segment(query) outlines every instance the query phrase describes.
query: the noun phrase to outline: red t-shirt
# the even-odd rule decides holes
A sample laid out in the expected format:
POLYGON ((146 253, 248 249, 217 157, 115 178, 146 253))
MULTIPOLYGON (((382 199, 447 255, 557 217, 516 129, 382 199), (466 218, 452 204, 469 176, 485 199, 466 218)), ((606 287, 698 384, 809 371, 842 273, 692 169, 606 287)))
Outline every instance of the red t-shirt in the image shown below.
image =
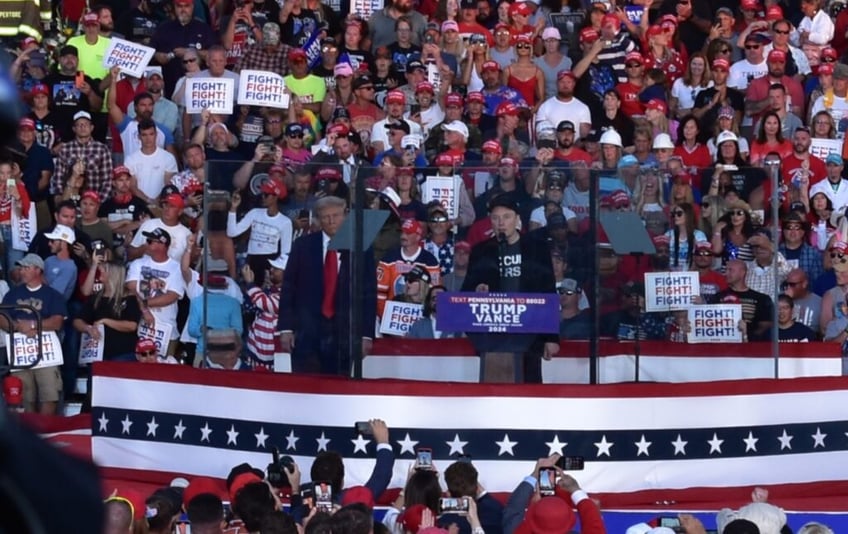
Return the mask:
POLYGON ((561 153, 559 150, 555 151, 554 158, 559 160, 573 162, 582 161, 589 165, 593 162, 591 155, 587 152, 581 149, 572 146, 570 153, 566 154, 561 153))
MULTIPOLYGON (((690 151, 686 146, 682 145, 676 146, 672 155, 679 156, 683 161, 684 166, 688 168, 692 167, 696 168, 700 171, 708 167, 712 166, 713 161, 711 157, 707 146, 701 143, 697 143, 694 149, 690 151)), ((693 177, 697 179, 697 183, 693 182, 693 188, 700 189, 700 172, 693 174, 693 177)))
POLYGON ((783 143, 775 144, 767 144, 754 141, 750 144, 749 160, 752 165, 756 166, 760 165, 764 159, 769 153, 774 152, 779 153, 782 160, 785 159, 793 154, 793 148, 791 142, 785 139, 783 143))
POLYGON ((631 117, 635 115, 645 115, 645 109, 644 105, 639 99, 639 94, 643 88, 629 81, 624 83, 619 83, 615 88, 621 99, 621 110, 626 116, 631 117))
MULTIPOLYGON (((792 106, 799 106, 803 109, 805 101, 805 97, 803 89, 800 84, 793 78, 785 75, 778 80, 774 80, 771 76, 766 75, 751 81, 748 86, 746 93, 746 101, 761 101, 768 97, 769 88, 772 84, 779 83, 783 85, 786 89, 787 97, 791 99, 792 106)), ((769 108, 767 108, 752 117, 754 124, 758 121, 769 108)))

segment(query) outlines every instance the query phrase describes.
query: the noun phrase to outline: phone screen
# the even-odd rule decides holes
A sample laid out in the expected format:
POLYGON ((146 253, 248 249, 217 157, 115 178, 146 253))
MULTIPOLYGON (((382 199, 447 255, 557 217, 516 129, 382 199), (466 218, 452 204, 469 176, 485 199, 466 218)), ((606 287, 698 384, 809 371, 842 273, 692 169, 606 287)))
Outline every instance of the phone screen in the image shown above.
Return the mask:
POLYGON ((431 449, 418 449, 417 453, 416 466, 418 468, 428 468, 432 466, 432 454, 431 449))
POLYGON ((557 473, 555 469, 551 468, 542 468, 539 472, 539 490, 541 495, 546 496, 555 495, 556 479, 557 473))

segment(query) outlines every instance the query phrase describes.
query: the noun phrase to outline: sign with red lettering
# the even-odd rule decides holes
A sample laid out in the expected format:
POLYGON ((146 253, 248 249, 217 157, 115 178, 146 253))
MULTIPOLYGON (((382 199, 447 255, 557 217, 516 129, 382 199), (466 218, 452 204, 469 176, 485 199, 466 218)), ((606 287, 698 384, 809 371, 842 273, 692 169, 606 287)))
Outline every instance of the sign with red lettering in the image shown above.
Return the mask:
POLYGON ((414 322, 421 318, 423 309, 421 304, 392 301, 388 301, 385 306, 380 327, 380 333, 386 335, 405 336, 414 322))
POLYGON ((663 312, 688 309, 694 302, 694 298, 699 296, 700 291, 699 272, 690 271, 684 272, 671 272, 649 273, 644 274, 646 312, 663 312))
POLYGON ((459 187, 463 187, 461 179, 457 176, 446 177, 434 176, 428 176, 423 184, 422 193, 422 201, 426 204, 432 201, 438 201, 446 210, 450 219, 454 220, 458 217, 459 187))
POLYGON ((185 98, 186 112, 190 114, 199 114, 206 109, 212 113, 228 115, 233 114, 233 104, 235 97, 235 87, 234 80, 230 78, 187 78, 185 86, 185 98))
POLYGON ((139 339, 145 338, 153 341, 156 345, 159 358, 163 359, 168 356, 168 346, 171 339, 172 325, 163 321, 158 321, 152 325, 143 320, 139 324, 137 332, 139 339))
POLYGON ((290 95, 284 92, 286 86, 284 79, 281 75, 269 71, 247 70, 241 70, 240 75, 238 97, 237 102, 241 105, 248 105, 286 109, 289 105, 290 95))
POLYGON ((106 69, 110 69, 115 65, 124 73, 136 78, 141 78, 150 61, 153 57, 155 49, 139 44, 112 37, 108 46, 104 54, 103 65, 106 69))
POLYGON ((31 365, 38 359, 39 349, 41 353, 41 359, 32 369, 36 369, 62 365, 63 361, 63 354, 60 341, 55 331, 41 333, 41 345, 36 337, 29 337, 20 333, 16 333, 12 336, 5 334, 7 350, 12 354, 12 365, 16 367, 23 367, 31 365))
POLYGON ((742 333, 738 327, 742 319, 741 304, 723 304, 721 305, 705 305, 693 306, 688 309, 688 319, 690 327, 687 337, 688 343, 742 343, 742 333))

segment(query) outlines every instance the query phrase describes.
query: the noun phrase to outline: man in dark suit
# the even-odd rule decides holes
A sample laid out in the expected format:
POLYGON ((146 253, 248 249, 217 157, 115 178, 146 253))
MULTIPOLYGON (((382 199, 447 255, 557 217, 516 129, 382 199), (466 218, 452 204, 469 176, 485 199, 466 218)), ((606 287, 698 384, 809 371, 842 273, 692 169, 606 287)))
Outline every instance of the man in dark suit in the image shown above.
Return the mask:
MULTIPOLYGON (((495 237, 481 243, 472 249, 468 271, 461 291, 518 293, 556 293, 551 256, 545 240, 520 235, 521 224, 518 207, 510 195, 498 195, 489 202, 490 217, 495 237)), ((484 381, 504 381, 512 367, 514 381, 531 383, 541 383, 541 358, 548 360, 559 351, 558 334, 483 334, 469 336, 479 352, 483 353, 481 374, 484 381), (515 358, 489 357, 490 353, 514 353, 515 358)))
MULTIPOLYGON (((376 306, 376 279, 372 276, 363 276, 362 297, 356 301, 351 297, 350 250, 337 251, 328 249, 329 242, 343 224, 346 214, 346 200, 333 196, 326 196, 317 201, 314 208, 319 220, 322 231, 301 237, 293 243, 281 291, 278 329, 281 333, 282 352, 290 352, 293 371, 350 376, 351 350, 349 339, 351 308, 355 306, 361 315, 362 356, 369 354, 374 333, 376 306)), ((363 273, 373 273, 376 269, 372 255, 369 251, 364 254, 363 273)))

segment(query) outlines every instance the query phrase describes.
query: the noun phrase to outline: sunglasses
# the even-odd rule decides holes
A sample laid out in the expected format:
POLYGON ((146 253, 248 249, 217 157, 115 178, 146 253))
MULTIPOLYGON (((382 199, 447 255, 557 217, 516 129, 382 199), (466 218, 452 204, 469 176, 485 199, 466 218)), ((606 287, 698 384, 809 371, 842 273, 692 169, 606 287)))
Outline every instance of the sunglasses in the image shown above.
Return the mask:
POLYGON ((743 210, 731 210, 730 212, 732 216, 745 216, 746 214, 747 213, 743 210))
POLYGON ((782 35, 788 35, 790 32, 787 30, 781 30, 773 29, 774 33, 782 35))
POLYGON ((522 44, 517 44, 516 47, 518 49, 530 49, 531 47, 530 45, 525 43, 520 43, 522 44))
POLYGON ((634 63, 632 64, 628 64, 627 63, 626 68, 638 68, 642 66, 642 65, 638 63, 634 63))
POLYGON ((143 352, 139 352, 138 354, 142 356, 156 356, 158 352, 154 351, 145 351, 143 352))
POLYGON ((785 230, 788 231, 798 231, 803 230, 802 226, 797 224, 791 224, 785 226, 785 230))
POLYGON ((435 223, 445 223, 449 221, 448 217, 440 216, 438 217, 431 217, 428 222, 435 223))
POLYGON ((268 124, 278 124, 282 123, 282 120, 280 119, 267 119, 264 121, 268 124))
POLYGON ((748 50, 755 50, 761 48, 761 45, 757 44, 758 45, 745 45, 745 49, 748 50))
POLYGON ((683 210, 676 210, 671 212, 671 214, 675 217, 679 217, 684 215, 685 214, 683 210))
POLYGON ((581 293, 583 291, 582 290, 578 288, 577 290, 569 290, 560 288, 557 291, 559 295, 565 295, 570 296, 581 293))
POLYGON ((836 252, 832 252, 830 253, 830 257, 832 260, 841 259, 845 257, 846 256, 842 253, 836 252))
POLYGON ((371 91, 375 90, 374 86, 364 86, 359 88, 359 89, 364 90, 371 90, 371 91))
POLYGON ((322 52, 327 52, 332 51, 338 49, 334 46, 325 46, 323 47, 322 48, 322 52))
POLYGON ((699 252, 695 253, 695 256, 706 257, 711 257, 714 255, 710 252, 703 251, 705 252, 699 252))
POLYGON ((702 209, 705 209, 710 207, 710 203, 708 202, 702 202, 700 205, 702 209))
POLYGON ((510 33, 511 32, 504 30, 499 31, 495 32, 495 35, 509 35, 510 33))
POLYGON ((301 133, 299 134, 288 134, 288 136, 286 137, 293 138, 302 138, 305 136, 301 133))
POLYGON ((196 62, 197 60, 196 58, 192 58, 190 59, 186 59, 181 62, 184 64, 188 64, 196 62))

